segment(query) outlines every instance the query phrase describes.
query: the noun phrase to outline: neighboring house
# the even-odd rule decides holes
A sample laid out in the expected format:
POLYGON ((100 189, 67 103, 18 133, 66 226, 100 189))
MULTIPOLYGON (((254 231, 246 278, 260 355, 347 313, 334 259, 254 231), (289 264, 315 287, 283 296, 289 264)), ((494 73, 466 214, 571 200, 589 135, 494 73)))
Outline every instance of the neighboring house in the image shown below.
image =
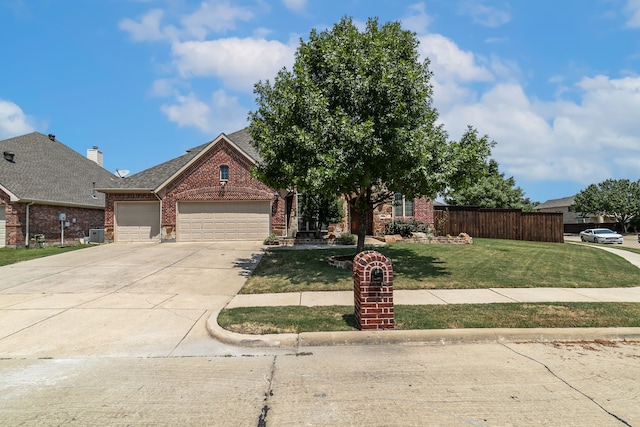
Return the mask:
MULTIPOLYGON (((244 129, 227 135, 222 134, 210 142, 188 150, 186 154, 128 177, 117 180, 109 186, 97 189, 106 194, 105 215, 105 239, 117 242, 174 241, 182 242, 248 240, 262 240, 271 234, 294 237, 300 232, 311 231, 308 224, 297 219, 298 205, 305 199, 292 191, 274 189, 251 177, 251 167, 262 160, 251 144, 251 136, 244 129)), ((429 219, 429 210, 433 219, 433 210, 430 202, 424 199, 411 207, 409 202, 402 204, 401 209, 407 209, 399 216, 429 219)), ((390 206, 378 209, 370 218, 370 235, 381 227, 382 221, 390 221, 394 215, 390 206)), ((353 231, 348 211, 344 223, 332 226, 337 231, 353 231)))
POLYGON ((607 216, 589 214, 585 214, 580 212, 576 212, 574 208, 575 196, 571 196, 558 199, 551 199, 534 207, 535 212, 543 212, 562 213, 565 226, 565 232, 578 232, 582 229, 590 228, 591 226, 601 224, 615 224, 616 220, 607 216))
POLYGON ((535 212, 540 212, 563 213, 563 224, 579 224, 584 222, 582 215, 574 211, 573 207, 575 198, 575 196, 571 196, 558 199, 551 199, 534 207, 535 212))
POLYGON ((0 151, 3 156, 0 160, 0 247, 6 246, 13 247, 29 246, 31 237, 37 234, 43 234, 47 242, 61 242, 64 233, 65 240, 77 240, 89 235, 89 230, 93 228, 102 228, 104 223, 104 195, 94 190, 97 186, 107 186, 113 175, 97 164, 102 155, 95 146, 88 154, 95 157, 95 161, 88 159, 55 139, 54 135, 45 135, 36 132, 0 141, 0 151), (64 221, 60 220, 60 214, 64 214, 64 221))

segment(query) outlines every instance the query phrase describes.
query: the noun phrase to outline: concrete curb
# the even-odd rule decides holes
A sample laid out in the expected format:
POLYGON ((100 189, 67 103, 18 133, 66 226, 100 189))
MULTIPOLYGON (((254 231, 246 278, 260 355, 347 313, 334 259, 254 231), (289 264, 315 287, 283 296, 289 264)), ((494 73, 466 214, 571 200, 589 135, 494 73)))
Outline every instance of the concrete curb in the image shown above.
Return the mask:
POLYGON ((605 340, 610 341, 640 341, 640 328, 562 328, 548 329, 544 328, 458 329, 420 330, 349 331, 331 332, 309 332, 294 334, 244 335, 221 328, 217 321, 220 310, 213 312, 207 322, 207 330, 212 337, 227 344, 249 347, 280 347, 284 348, 326 346, 365 345, 405 344, 444 345, 476 343, 579 341, 605 340))

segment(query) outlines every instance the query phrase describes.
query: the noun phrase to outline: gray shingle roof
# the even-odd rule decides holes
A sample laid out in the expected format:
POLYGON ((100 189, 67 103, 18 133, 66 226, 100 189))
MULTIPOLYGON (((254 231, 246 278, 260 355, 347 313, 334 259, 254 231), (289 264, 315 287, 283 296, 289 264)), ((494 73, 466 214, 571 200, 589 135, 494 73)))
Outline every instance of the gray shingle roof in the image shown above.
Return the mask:
POLYGON ((545 202, 534 207, 534 210, 544 209, 557 208, 567 207, 573 205, 575 200, 575 196, 571 196, 558 199, 551 199, 545 202))
MULTIPOLYGON (((101 188, 101 190, 109 191, 122 190, 155 190, 175 174, 212 143, 216 139, 196 147, 187 150, 185 154, 122 179, 118 179, 108 187, 101 188)), ((259 161, 260 157, 251 144, 251 138, 245 128, 225 136, 249 157, 255 161, 259 161)))
POLYGON ((97 187, 112 185, 109 183, 116 178, 108 171, 60 142, 37 132, 24 135, 0 141, 0 152, 10 152, 14 154, 13 162, 7 161, 4 156, 0 157, 0 185, 23 201, 35 201, 39 203, 68 205, 104 208, 104 195, 96 192, 96 198, 92 197, 94 181, 97 187))

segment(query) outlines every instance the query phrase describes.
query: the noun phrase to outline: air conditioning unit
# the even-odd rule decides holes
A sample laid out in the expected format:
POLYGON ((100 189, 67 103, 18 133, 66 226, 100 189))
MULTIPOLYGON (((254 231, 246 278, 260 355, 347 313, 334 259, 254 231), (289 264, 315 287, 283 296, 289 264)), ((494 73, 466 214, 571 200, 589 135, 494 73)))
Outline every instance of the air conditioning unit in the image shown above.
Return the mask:
POLYGON ((89 242, 92 243, 104 243, 104 229, 90 229, 89 232, 89 242))

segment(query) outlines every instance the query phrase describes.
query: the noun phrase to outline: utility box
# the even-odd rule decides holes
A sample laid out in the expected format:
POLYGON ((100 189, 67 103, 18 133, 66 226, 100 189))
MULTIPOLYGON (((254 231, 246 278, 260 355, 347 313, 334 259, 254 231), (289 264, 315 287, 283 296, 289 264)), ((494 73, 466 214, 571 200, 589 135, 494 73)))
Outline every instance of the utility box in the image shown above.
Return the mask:
POLYGON ((375 330, 394 329, 393 275, 392 265, 389 259, 377 251, 364 251, 355 256, 353 263, 354 295, 354 302, 355 308, 354 313, 357 327, 362 330, 375 330))
POLYGON ((90 229, 89 232, 89 242, 92 243, 104 243, 104 229, 90 229))

